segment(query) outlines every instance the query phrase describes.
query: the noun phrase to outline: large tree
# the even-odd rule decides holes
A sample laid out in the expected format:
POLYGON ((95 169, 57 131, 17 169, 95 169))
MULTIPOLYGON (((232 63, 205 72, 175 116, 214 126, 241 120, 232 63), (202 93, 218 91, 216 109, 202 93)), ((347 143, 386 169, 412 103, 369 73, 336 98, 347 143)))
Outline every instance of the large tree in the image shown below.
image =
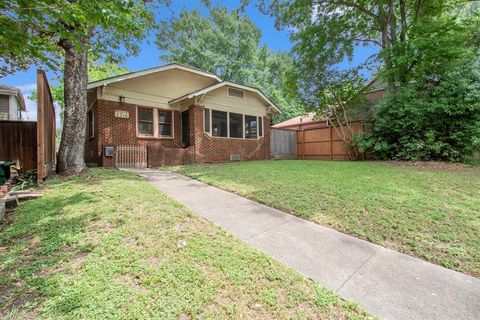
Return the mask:
POLYGON ((298 98, 297 93, 288 89, 288 74, 292 72, 293 60, 286 52, 274 51, 259 43, 262 36, 260 29, 245 15, 239 10, 230 11, 225 8, 215 6, 206 10, 207 15, 196 9, 190 11, 184 10, 167 21, 163 21, 159 27, 156 44, 162 52, 161 59, 165 61, 182 63, 215 73, 225 80, 237 82, 259 88, 273 100, 283 111, 282 116, 274 118, 277 121, 301 114, 304 110, 298 98))
MULTIPOLYGON (((417 64, 420 56, 410 44, 411 37, 422 28, 448 16, 452 21, 456 19, 463 20, 458 25, 469 26, 463 32, 470 32, 471 39, 478 34, 476 27, 467 15, 460 15, 461 11, 467 8, 469 0, 312 0, 308 1, 300 0, 263 0, 262 9, 276 18, 276 27, 292 29, 293 51, 296 57, 298 78, 301 87, 307 96, 317 89, 321 91, 329 71, 338 67, 340 63, 353 59, 354 53, 358 47, 366 46, 376 52, 363 61, 358 62, 355 67, 364 67, 374 72, 380 72, 379 77, 384 78, 389 88, 393 89, 408 82, 408 75, 417 64), (413 53, 410 59, 404 58, 413 53)), ((444 32, 450 31, 447 27, 444 32)))
POLYGON ((64 93, 64 122, 61 142, 57 158, 57 171, 63 173, 74 173, 82 171, 86 166, 83 159, 86 121, 86 98, 88 59, 89 52, 109 62, 118 62, 128 54, 134 54, 139 51, 138 40, 144 38, 154 22, 153 12, 144 3, 149 1, 137 0, 10 0, 0 4, 0 19, 2 26, 0 37, 0 47, 1 71, 5 73, 25 68, 32 63, 44 64, 53 69, 63 69, 64 93))

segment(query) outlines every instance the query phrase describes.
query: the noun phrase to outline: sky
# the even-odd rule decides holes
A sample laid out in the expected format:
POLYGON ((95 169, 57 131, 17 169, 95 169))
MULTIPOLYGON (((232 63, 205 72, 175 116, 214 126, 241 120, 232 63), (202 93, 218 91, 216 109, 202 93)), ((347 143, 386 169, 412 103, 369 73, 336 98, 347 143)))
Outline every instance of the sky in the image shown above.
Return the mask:
MULTIPOLYGON (((262 14, 253 2, 246 9, 246 13, 262 32, 261 45, 265 44, 270 48, 274 50, 279 50, 288 51, 292 48, 292 44, 289 38, 289 32, 286 30, 276 30, 274 26, 274 18, 262 14)), ((20 88, 26 100, 27 112, 22 116, 26 120, 36 121, 36 103, 27 98, 36 87, 36 66, 33 66, 26 71, 0 78, 0 83, 20 88)), ((154 42, 155 38, 154 31, 148 38, 142 41, 140 54, 135 57, 128 57, 123 65, 130 70, 135 71, 153 67, 161 65, 165 63, 159 59, 160 53, 154 42)), ((173 14, 177 13, 183 8, 191 9, 195 8, 204 9, 198 0, 183 0, 181 1, 172 1, 172 5, 171 10, 173 14)), ((373 53, 372 49, 366 48, 361 48, 355 52, 354 62, 361 61, 373 53)), ((230 9, 238 8, 240 0, 218 0, 210 2, 223 5, 230 9)), ((50 83, 54 85, 55 74, 46 70, 50 83)), ((171 13, 159 12, 155 14, 160 20, 171 13)))

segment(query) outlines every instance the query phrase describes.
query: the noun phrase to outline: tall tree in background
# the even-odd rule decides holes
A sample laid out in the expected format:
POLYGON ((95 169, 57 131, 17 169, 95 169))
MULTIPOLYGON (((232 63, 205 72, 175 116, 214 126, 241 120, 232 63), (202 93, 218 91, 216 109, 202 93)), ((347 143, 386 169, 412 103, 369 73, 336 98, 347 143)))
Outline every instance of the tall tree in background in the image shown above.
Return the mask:
POLYGON ((26 68, 31 63, 45 64, 52 69, 61 69, 63 64, 64 98, 65 103, 63 132, 57 159, 57 173, 78 173, 86 167, 83 159, 86 123, 86 100, 88 52, 109 62, 117 62, 122 60, 126 54, 134 54, 139 52, 138 40, 144 38, 154 22, 153 12, 146 5, 144 0, 99 0, 95 1, 85 0, 4 0, 0 7, 0 20, 2 27, 0 34, 0 69, 5 73, 26 68))
POLYGON ((206 16, 198 9, 190 11, 182 10, 179 15, 161 23, 158 30, 156 44, 163 53, 160 58, 165 61, 182 63, 214 73, 226 80, 237 82, 258 88, 270 97, 282 110, 283 114, 275 119, 277 121, 304 113, 296 92, 288 89, 289 73, 292 73, 293 60, 287 53, 270 50, 266 45, 260 46, 261 32, 247 16, 241 14, 239 10, 233 10, 229 12, 226 8, 214 7, 208 10, 209 14, 206 16))

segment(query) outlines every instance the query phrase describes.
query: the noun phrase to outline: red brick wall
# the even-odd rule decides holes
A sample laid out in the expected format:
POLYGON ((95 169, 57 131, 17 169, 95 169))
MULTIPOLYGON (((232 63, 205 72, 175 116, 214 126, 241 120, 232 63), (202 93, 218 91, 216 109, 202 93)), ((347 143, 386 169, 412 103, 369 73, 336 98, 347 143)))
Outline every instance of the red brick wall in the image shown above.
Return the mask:
POLYGON ((212 137, 204 133, 203 122, 203 106, 195 106, 190 109, 190 114, 193 131, 193 138, 195 146, 195 162, 217 162, 230 161, 230 154, 239 154, 242 160, 257 160, 270 158, 270 126, 269 119, 265 116, 263 125, 264 131, 264 137, 257 140, 243 139, 233 139, 216 137, 212 137))
POLYGON ((174 110, 174 138, 169 138, 137 137, 136 128, 137 117, 136 116, 136 105, 125 103, 115 102, 104 100, 97 100, 94 106, 95 118, 95 139, 86 139, 85 160, 88 162, 96 162, 100 165, 106 167, 110 167, 114 166, 114 158, 103 156, 103 151, 105 146, 131 145, 145 145, 148 149, 148 166, 154 166, 168 164, 188 163, 193 161, 193 147, 181 149, 181 113, 174 110), (115 110, 127 111, 129 114, 129 118, 119 118, 115 117, 115 110), (92 152, 97 157, 91 157, 92 152))
POLYGON ((155 166, 169 164, 179 164, 195 162, 217 162, 230 161, 230 154, 240 154, 241 160, 251 160, 270 159, 270 123, 268 118, 264 117, 263 129, 264 137, 257 140, 219 138, 211 137, 204 133, 203 122, 203 106, 194 106, 189 110, 190 122, 190 140, 191 146, 187 148, 181 148, 181 112, 174 111, 174 139, 136 137, 136 105, 102 100, 97 100, 93 108, 95 116, 95 138, 86 140, 85 149, 85 162, 95 162, 104 167, 113 167, 115 163, 113 157, 103 157, 104 146, 133 145, 146 145, 148 149, 148 166, 155 166), (115 110, 129 111, 129 118, 115 118, 115 110))

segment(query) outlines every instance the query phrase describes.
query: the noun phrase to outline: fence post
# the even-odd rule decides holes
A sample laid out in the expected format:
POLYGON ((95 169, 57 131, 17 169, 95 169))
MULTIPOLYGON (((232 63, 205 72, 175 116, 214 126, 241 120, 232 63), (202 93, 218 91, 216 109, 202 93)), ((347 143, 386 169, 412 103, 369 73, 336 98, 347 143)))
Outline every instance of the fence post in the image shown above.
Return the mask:
POLYGON ((329 145, 330 143, 329 148, 329 159, 332 160, 333 160, 333 154, 332 147, 333 143, 332 138, 332 126, 329 126, 329 145))

